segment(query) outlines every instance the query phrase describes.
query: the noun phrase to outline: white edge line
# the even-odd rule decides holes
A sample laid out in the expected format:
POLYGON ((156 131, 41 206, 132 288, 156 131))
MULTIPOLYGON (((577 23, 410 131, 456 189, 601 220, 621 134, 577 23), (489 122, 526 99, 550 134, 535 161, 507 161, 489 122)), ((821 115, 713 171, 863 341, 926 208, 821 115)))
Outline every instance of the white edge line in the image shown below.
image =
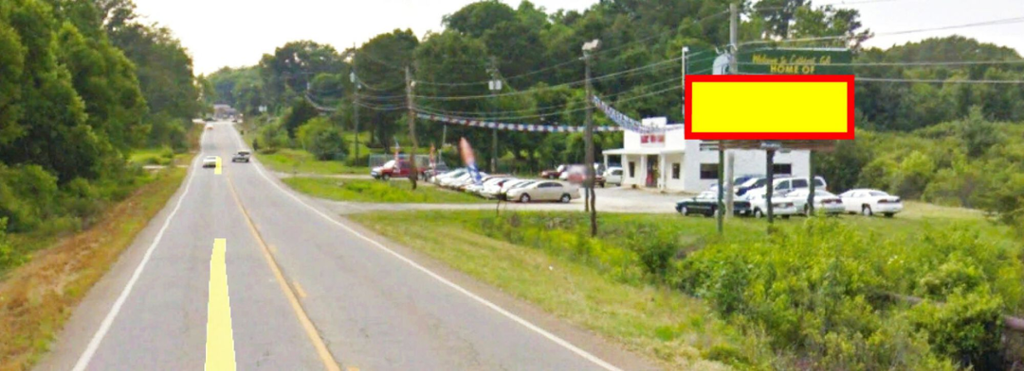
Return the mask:
MULTIPOLYGON (((388 248, 379 242, 367 237, 348 226, 338 221, 307 203, 293 193, 283 188, 267 176, 261 168, 262 164, 257 160, 256 169, 264 179, 268 181, 276 188, 323 218, 340 227, 415 268, 457 291, 486 306, 506 317, 541 335, 551 341, 569 350, 587 360, 609 371, 622 371, 619 368, 577 347, 565 340, 543 329, 520 317, 454 283, 404 256, 388 248)), ((236 130, 233 135, 240 144, 240 148, 246 148, 239 138, 239 134, 236 130)))
MULTIPOLYGON (((189 175, 183 192, 179 198, 174 208, 168 216, 160 230, 147 250, 143 258, 139 263, 128 282, 109 311, 94 335, 74 366, 73 371, 85 371, 103 339, 110 328, 126 300, 151 257, 153 252, 162 239, 165 232, 178 211, 189 192, 190 186, 195 173, 195 164, 202 156, 202 150, 193 161, 189 169, 189 175)), ((201 137, 200 144, 201 147, 203 141, 201 137)), ((205 131, 202 137, 205 138, 205 131)))

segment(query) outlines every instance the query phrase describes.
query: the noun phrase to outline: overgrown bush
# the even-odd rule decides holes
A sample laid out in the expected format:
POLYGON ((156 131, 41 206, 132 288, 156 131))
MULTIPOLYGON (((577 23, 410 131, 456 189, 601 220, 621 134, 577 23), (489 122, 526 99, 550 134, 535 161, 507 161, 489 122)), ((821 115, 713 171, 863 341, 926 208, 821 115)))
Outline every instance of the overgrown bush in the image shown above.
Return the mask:
POLYGON ((777 349, 794 349, 806 354, 822 369, 916 369, 951 368, 951 361, 985 370, 1000 361, 1000 312, 1007 308, 1021 308, 1022 267, 1016 250, 990 242, 973 233, 961 230, 928 230, 906 240, 860 232, 833 221, 810 218, 803 228, 749 244, 713 243, 676 264, 669 281, 688 293, 706 299, 718 311, 729 317, 750 321, 770 334, 777 349), (919 294, 933 301, 909 311, 907 302, 893 299, 895 294, 919 294))
POLYGON ((319 117, 311 120, 299 127, 296 136, 297 140, 301 143, 304 149, 314 155, 316 159, 322 161, 339 159, 347 154, 347 147, 343 138, 337 127, 324 118, 319 117))
POLYGON ((21 264, 26 258, 25 256, 16 252, 12 243, 8 240, 6 232, 7 228, 7 218, 0 217, 0 272, 8 268, 21 264))

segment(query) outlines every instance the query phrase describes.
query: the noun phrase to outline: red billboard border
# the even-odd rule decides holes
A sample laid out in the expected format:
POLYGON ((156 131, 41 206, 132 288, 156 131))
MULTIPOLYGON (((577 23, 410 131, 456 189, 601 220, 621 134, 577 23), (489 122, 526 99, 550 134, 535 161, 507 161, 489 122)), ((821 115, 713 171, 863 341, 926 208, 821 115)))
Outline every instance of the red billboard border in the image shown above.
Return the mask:
POLYGON ((685 109, 686 123, 684 127, 686 140, 855 140, 855 75, 686 75, 685 88, 685 109), (848 95, 847 109, 848 113, 847 131, 842 133, 814 132, 704 132, 696 133, 692 132, 692 86, 696 82, 842 82, 847 83, 848 95))

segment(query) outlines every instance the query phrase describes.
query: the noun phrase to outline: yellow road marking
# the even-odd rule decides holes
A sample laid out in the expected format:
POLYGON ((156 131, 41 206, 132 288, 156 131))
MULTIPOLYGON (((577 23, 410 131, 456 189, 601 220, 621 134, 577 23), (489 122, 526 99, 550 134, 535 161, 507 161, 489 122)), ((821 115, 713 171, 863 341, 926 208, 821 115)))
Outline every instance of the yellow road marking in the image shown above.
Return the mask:
POLYGON ((278 251, 277 251, 276 247, 272 245, 268 245, 268 248, 271 253, 276 254, 277 254, 278 251))
POLYGON ((216 159, 215 175, 221 175, 222 173, 222 161, 221 157, 217 156, 216 159))
POLYGON ((355 367, 348 367, 347 371, 359 371, 359 369, 355 367))
POLYGON ((315 327, 298 300, 294 291, 289 287, 285 278, 279 267, 271 254, 267 245, 252 221, 247 211, 239 198, 231 177, 225 177, 228 179, 229 189, 237 205, 242 212, 249 227, 250 231, 260 246, 262 253, 299 321, 321 360, 326 370, 331 371, 342 371, 320 336, 315 327))
POLYGON ((305 299, 308 296, 301 286, 297 281, 293 281, 293 285, 298 297, 305 299))
POLYGON ((232 371, 236 370, 236 365, 232 325, 226 267, 226 239, 215 239, 211 258, 210 269, 209 297, 205 371, 219 371, 223 370, 232 371))

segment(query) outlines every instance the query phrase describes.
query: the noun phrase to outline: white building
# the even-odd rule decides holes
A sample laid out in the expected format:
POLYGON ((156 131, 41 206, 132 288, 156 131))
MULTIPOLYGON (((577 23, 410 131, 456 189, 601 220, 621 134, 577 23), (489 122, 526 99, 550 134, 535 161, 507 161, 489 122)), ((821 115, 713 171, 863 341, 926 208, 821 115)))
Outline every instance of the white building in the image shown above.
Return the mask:
MULTIPOLYGON (((615 162, 613 157, 619 157, 623 172, 622 186, 654 188, 671 192, 700 192, 717 183, 718 169, 718 150, 701 150, 701 140, 685 140, 685 130, 680 129, 667 131, 663 134, 642 134, 630 131, 624 131, 624 148, 603 151, 605 167, 615 162)), ((774 160, 774 173, 777 177, 790 175, 808 178, 810 172, 809 150, 793 150, 791 151, 777 151, 774 160)), ((766 150, 727 150, 726 159, 730 154, 735 157, 733 176, 766 174, 766 150)), ((644 120, 645 125, 665 126, 665 119, 644 120)))

